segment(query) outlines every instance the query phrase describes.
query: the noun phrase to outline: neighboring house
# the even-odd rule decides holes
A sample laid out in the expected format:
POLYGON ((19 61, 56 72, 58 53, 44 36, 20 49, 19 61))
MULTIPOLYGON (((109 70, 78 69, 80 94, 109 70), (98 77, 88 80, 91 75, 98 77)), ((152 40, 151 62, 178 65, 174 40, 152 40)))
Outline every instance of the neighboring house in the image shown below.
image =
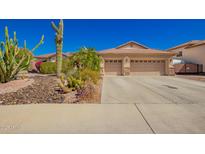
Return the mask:
POLYGON ((152 49, 133 41, 131 41, 114 48, 101 51, 99 51, 99 55, 102 57, 101 70, 103 75, 174 75, 174 70, 172 64, 172 58, 175 54, 176 53, 164 51, 152 49))
POLYGON ((176 55, 173 59, 173 64, 179 64, 177 63, 188 64, 199 64, 196 66, 202 66, 202 71, 205 72, 205 40, 192 40, 194 41, 190 41, 183 44, 181 44, 175 47, 173 47, 167 50, 168 51, 175 53, 176 53, 176 55))
MULTIPOLYGON (((33 57, 37 59, 37 61, 48 62, 55 62, 56 60, 56 53, 49 53, 51 54, 47 54, 36 56, 33 57)), ((71 53, 67 52, 69 53, 63 53, 63 58, 67 58, 71 53)))

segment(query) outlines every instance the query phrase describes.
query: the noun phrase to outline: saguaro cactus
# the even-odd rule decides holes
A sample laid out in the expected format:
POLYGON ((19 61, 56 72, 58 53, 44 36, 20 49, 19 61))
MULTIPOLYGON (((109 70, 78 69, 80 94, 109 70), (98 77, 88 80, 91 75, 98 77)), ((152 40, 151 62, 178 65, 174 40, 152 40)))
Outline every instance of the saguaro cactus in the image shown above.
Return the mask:
MULTIPOLYGON (((1 42, 0 55, 0 82, 5 83, 3 82, 7 82, 15 78, 16 75, 21 71, 27 69, 29 65, 32 58, 32 54, 26 47, 26 42, 24 42, 24 48, 19 48, 18 46, 18 42, 16 36, 16 32, 14 32, 14 38, 12 39, 9 38, 8 28, 6 26, 5 28, 5 42, 1 42)), ((33 51, 37 48, 43 43, 44 37, 43 35, 40 41, 31 51, 33 51)))
POLYGON ((59 78, 61 76, 62 64, 62 56, 63 40, 63 28, 64 30, 63 24, 63 20, 61 19, 59 23, 58 27, 56 26, 54 22, 51 22, 52 27, 55 31, 56 32, 55 36, 56 50, 56 61, 57 67, 56 65, 57 69, 57 77, 59 78))

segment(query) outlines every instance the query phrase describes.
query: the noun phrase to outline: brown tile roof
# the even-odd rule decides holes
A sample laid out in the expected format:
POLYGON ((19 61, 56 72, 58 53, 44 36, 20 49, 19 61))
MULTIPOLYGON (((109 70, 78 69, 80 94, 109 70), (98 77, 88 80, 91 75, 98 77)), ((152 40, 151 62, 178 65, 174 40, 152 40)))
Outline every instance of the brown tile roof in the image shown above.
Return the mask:
POLYGON ((205 41, 201 41, 197 43, 189 46, 185 47, 186 49, 189 48, 190 48, 203 45, 205 44, 205 41))
POLYGON ((205 44, 205 40, 193 40, 188 42, 187 42, 174 47, 167 49, 167 51, 176 50, 174 49, 182 48, 186 49, 187 48, 191 48, 197 46, 199 46, 205 44))
POLYGON ((70 56, 74 54, 76 52, 66 52, 65 55, 69 57, 70 56))
MULTIPOLYGON (((50 54, 45 54, 37 56, 34 56, 34 58, 44 59, 45 58, 50 58, 56 56, 56 53, 48 53, 50 54)), ((67 56, 66 57, 70 55, 71 53, 72 52, 70 52, 63 53, 63 56, 67 56)))
POLYGON ((130 41, 115 48, 99 51, 100 56, 101 55, 106 54, 165 54, 176 55, 171 52, 159 50, 151 49, 136 42, 132 41, 130 41), (133 43, 141 46, 144 48, 134 48, 136 47, 130 48, 120 48, 128 44, 131 43, 133 43))
POLYGON ((158 50, 152 49, 135 49, 137 48, 129 49, 120 49, 112 48, 114 49, 110 49, 99 51, 99 54, 103 54, 101 55, 106 54, 174 54, 171 52, 158 50))
POLYGON ((99 51, 100 56, 101 55, 106 54, 166 54, 175 55, 174 53, 166 51, 151 49, 136 42, 132 41, 125 43, 115 48, 99 51), (134 48, 136 47, 130 48, 120 48, 128 44, 131 43, 133 43, 141 46, 144 48, 134 48))
POLYGON ((49 57, 55 56, 56 53, 48 53, 50 54, 46 54, 35 56, 33 57, 35 58, 51 58, 49 57))

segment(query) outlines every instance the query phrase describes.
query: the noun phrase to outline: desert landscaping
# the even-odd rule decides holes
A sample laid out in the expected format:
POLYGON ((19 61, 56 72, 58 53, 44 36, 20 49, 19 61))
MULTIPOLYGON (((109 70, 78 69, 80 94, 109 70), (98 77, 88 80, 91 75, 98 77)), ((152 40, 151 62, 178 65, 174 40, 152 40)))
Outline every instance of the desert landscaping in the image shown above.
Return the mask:
POLYGON ((101 86, 102 80, 100 76, 100 63, 101 59, 93 48, 88 48, 84 47, 79 49, 79 51, 64 59, 62 55, 63 41, 63 20, 59 20, 61 21, 57 27, 52 21, 51 25, 56 33, 55 41, 56 43, 56 62, 40 61, 33 56, 33 52, 38 48, 44 43, 44 36, 43 34, 40 41, 32 50, 28 49, 26 45, 26 41, 24 41, 24 48, 18 46, 18 42, 16 32, 14 32, 14 37, 10 39, 9 34, 8 27, 5 27, 5 41, 1 42, 0 57, 0 105, 32 104, 45 103, 100 103, 100 96, 101 86))

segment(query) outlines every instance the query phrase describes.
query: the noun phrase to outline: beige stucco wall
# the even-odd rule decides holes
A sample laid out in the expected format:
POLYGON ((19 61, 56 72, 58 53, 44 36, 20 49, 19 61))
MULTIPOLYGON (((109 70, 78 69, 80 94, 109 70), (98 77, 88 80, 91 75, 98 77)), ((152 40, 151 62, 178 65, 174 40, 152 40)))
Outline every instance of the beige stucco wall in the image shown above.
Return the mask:
POLYGON ((202 46, 197 46, 192 48, 188 48, 186 49, 181 48, 173 50, 171 51, 175 51, 177 52, 182 51, 182 55, 181 59, 185 61, 187 63, 203 64, 203 72, 205 72, 205 45, 200 45, 202 46))

